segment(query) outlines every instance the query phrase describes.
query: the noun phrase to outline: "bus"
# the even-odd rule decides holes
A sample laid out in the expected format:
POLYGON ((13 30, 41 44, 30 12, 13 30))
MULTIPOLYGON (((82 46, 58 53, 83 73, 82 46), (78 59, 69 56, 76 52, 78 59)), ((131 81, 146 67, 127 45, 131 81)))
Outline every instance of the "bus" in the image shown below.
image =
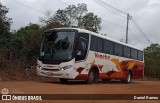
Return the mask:
POLYGON ((143 78, 144 74, 144 59, 143 50, 137 48, 128 44, 112 39, 106 36, 83 29, 77 28, 53 28, 55 29, 50 29, 44 32, 41 42, 40 50, 40 54, 37 60, 37 75, 42 76, 59 78, 60 82, 65 83, 67 83, 69 79, 70 80, 83 80, 87 82, 89 84, 98 83, 98 80, 102 80, 104 82, 109 81, 112 79, 116 79, 121 80, 123 83, 130 84, 132 79, 139 79, 143 78))

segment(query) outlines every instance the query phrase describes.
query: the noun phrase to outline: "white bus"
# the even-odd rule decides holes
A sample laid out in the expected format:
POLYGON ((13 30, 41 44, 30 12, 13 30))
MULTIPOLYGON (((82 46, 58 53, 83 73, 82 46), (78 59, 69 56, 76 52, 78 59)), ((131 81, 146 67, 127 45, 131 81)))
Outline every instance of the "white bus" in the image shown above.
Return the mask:
POLYGON ((48 30, 43 34, 40 50, 40 55, 37 62, 38 63, 37 70, 37 74, 41 76, 54 77, 59 78, 62 83, 66 83, 69 80, 85 80, 87 84, 97 83, 99 79, 102 79, 102 81, 108 81, 112 79, 118 79, 124 82, 125 83, 130 83, 132 78, 143 78, 144 72, 144 66, 143 51, 133 46, 127 44, 96 33, 87 30, 76 28, 56 28, 48 30))

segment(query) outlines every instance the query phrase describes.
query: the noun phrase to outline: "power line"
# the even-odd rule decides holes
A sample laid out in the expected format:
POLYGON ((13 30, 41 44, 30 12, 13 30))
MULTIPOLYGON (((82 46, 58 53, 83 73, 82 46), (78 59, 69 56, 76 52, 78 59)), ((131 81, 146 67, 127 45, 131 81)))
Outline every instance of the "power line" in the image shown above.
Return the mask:
POLYGON ((150 44, 154 43, 152 42, 151 41, 143 31, 138 24, 132 16, 131 22, 132 21, 134 25, 137 29, 146 39, 150 44))
POLYGON ((97 0, 106 6, 116 11, 125 15, 127 15, 127 13, 116 8, 100 0, 97 0))
POLYGON ((63 4, 68 6, 68 4, 60 0, 58 0, 59 2, 63 4))
POLYGON ((126 43, 128 43, 128 26, 130 18, 130 17, 129 13, 127 13, 116 8, 100 0, 95 0, 96 4, 97 3, 106 9, 112 12, 113 13, 123 17, 126 18, 126 17, 121 15, 121 14, 126 15, 127 15, 127 21, 126 34, 126 43))
POLYGON ((31 7, 19 2, 18 2, 14 0, 11 0, 14 2, 21 5, 31 9, 40 13, 46 14, 44 12, 31 7))
POLYGON ((138 42, 140 42, 141 45, 145 43, 141 43, 143 42, 134 34, 130 28, 129 29, 130 33, 135 37, 138 42))
MULTIPOLYGON (((127 15, 127 13, 123 11, 120 10, 100 0, 95 0, 97 4, 97 3, 103 7, 108 10, 111 11, 113 13, 117 14, 118 15, 122 16, 122 15, 119 14, 127 15), (116 11, 116 12, 113 12, 116 11), (110 8, 110 9, 109 8, 110 8)), ((151 40, 146 35, 132 16, 132 19, 131 20, 139 32, 145 37, 145 38, 150 44, 152 44, 151 40)), ((124 16, 123 16, 124 17, 124 16)))
POLYGON ((123 28, 125 28, 125 27, 112 22, 102 19, 104 21, 113 25, 123 28))
MULTIPOLYGON (((95 0, 95 2, 104 8, 115 14, 116 14, 122 17, 123 17, 127 18, 124 16, 120 15, 121 14, 125 15, 129 14, 116 8, 100 0, 95 0)), ((132 20, 131 18, 132 22, 136 25, 135 26, 139 32, 141 32, 142 35, 146 38, 148 42, 152 43, 146 35, 142 30, 138 24, 134 19, 132 16, 132 20)), ((122 28, 126 28, 122 26, 111 22, 106 20, 102 19, 104 21, 111 24, 121 27, 122 28)), ((65 3, 60 0, 57 0, 60 2, 66 5, 69 5, 65 3)), ((136 40, 141 41, 139 39, 136 40)), ((132 32, 129 28, 128 29, 132 32)), ((135 37, 137 38, 136 35, 135 37)))
POLYGON ((94 0, 97 4, 99 4, 100 6, 108 10, 113 13, 120 16, 126 18, 125 16, 122 15, 121 14, 126 14, 126 13, 122 13, 122 12, 120 12, 120 10, 117 9, 117 11, 116 8, 115 9, 113 9, 114 7, 111 6, 99 0, 94 0), (116 13, 115 10, 116 10, 116 13), (121 13, 121 14, 118 13, 121 13), (110 7, 108 8, 108 7, 110 7), (110 8, 110 9, 109 9, 110 8), (112 9, 112 10, 111 9, 112 9), (114 10, 114 11, 113 11, 114 10))

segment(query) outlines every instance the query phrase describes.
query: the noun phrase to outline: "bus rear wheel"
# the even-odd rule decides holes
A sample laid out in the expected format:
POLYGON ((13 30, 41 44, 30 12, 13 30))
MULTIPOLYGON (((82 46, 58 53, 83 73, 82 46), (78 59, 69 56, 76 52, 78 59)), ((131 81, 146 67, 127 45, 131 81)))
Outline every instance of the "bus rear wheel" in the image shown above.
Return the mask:
POLYGON ((98 83, 98 80, 99 76, 97 71, 95 70, 91 70, 86 81, 87 85, 88 84, 98 83))
POLYGON ((67 83, 68 79, 63 78, 59 78, 60 82, 63 83, 67 83))
POLYGON ((126 79, 121 80, 122 82, 126 84, 130 84, 132 79, 132 75, 131 72, 128 72, 128 74, 126 78, 126 79))

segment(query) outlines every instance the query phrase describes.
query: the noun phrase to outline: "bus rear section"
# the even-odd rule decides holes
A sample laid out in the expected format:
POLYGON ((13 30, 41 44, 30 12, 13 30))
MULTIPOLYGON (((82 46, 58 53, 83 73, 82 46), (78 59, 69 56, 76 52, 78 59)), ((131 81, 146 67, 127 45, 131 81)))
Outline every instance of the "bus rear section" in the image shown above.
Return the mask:
POLYGON ((43 76, 59 78, 61 82, 66 83, 68 79, 69 80, 85 80, 88 84, 97 83, 100 78, 104 81, 108 81, 112 79, 119 79, 125 83, 130 83, 132 78, 142 78, 143 76, 144 65, 143 58, 143 53, 142 51, 131 46, 111 39, 92 32, 87 30, 74 28, 58 28, 56 29, 49 30, 45 32, 42 39, 40 51, 40 55, 37 61, 38 64, 37 69, 37 74, 41 76, 43 76))

